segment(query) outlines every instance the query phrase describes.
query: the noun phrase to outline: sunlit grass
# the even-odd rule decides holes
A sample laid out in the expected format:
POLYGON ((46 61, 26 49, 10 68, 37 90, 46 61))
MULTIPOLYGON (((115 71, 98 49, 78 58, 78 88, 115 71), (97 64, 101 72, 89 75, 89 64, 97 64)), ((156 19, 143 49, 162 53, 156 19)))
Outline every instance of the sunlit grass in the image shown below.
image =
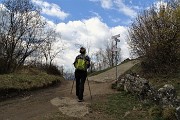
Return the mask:
POLYGON ((34 88, 43 87, 50 84, 54 82, 58 82, 63 79, 62 77, 53 75, 50 75, 44 72, 40 72, 42 73, 34 74, 33 76, 33 74, 17 73, 6 74, 0 75, 0 89, 29 89, 34 88))

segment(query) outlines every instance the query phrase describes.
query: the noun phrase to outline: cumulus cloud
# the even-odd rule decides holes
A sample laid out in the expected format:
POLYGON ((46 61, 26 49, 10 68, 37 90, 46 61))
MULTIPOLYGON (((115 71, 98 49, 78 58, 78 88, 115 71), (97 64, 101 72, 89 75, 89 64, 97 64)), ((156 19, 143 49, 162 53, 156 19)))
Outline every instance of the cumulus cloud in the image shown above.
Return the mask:
POLYGON ((66 23, 61 23, 57 24, 57 31, 61 33, 63 39, 70 42, 76 46, 73 47, 80 47, 75 45, 78 45, 87 47, 89 46, 93 48, 103 47, 102 43, 105 42, 103 41, 109 37, 109 29, 107 25, 101 21, 98 17, 94 17, 89 19, 80 21, 69 21, 69 22, 65 24, 66 23))
POLYGON ((100 2, 101 3, 101 7, 105 9, 115 9, 119 11, 119 12, 124 14, 125 15, 129 16, 130 17, 135 17, 137 14, 135 10, 133 9, 137 8, 135 9, 140 9, 136 7, 138 6, 130 6, 132 7, 125 5, 126 4, 122 1, 124 0, 91 0, 89 1, 96 2, 100 2))
POLYGON ((68 17, 69 14, 64 12, 64 11, 61 10, 60 6, 56 5, 58 4, 50 3, 46 2, 42 0, 32 0, 33 4, 34 3, 42 8, 42 13, 50 16, 57 17, 62 20, 63 20, 67 17, 68 17))
MULTIPOLYGON (((78 45, 86 47, 88 50, 89 56, 94 53, 98 51, 100 48, 104 49, 107 41, 107 40, 111 38, 111 36, 118 34, 121 34, 119 46, 122 50, 122 56, 124 59, 129 57, 129 52, 127 42, 125 41, 125 37, 127 32, 127 28, 122 26, 110 27, 109 27, 104 23, 97 17, 93 17, 93 18, 81 20, 82 21, 70 21, 67 23, 60 23, 56 25, 56 30, 62 34, 61 38, 66 44, 66 48, 63 54, 59 55, 60 56, 55 59, 55 63, 59 64, 64 65, 66 69, 74 69, 72 64, 73 64, 75 58, 79 53, 79 47, 78 45)), ((59 43, 55 44, 58 45, 59 43)))
POLYGON ((114 0, 114 3, 118 9, 118 11, 119 11, 126 15, 130 17, 135 17, 137 13, 136 12, 135 10, 134 10, 130 7, 124 4, 122 0, 114 0))

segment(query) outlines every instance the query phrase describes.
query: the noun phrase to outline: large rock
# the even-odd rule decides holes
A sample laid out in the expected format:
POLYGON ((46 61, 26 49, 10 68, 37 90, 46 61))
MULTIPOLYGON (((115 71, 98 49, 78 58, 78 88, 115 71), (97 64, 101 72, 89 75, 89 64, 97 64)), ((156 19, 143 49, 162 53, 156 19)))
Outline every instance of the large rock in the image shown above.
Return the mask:
POLYGON ((175 106, 177 104, 177 100, 176 91, 173 85, 167 84, 165 85, 161 88, 158 90, 158 96, 160 100, 160 104, 167 106, 165 105, 171 105, 175 106))
POLYGON ((177 98, 176 91, 173 85, 167 84, 163 86, 163 87, 158 90, 156 88, 149 84, 149 81, 146 79, 142 78, 135 74, 131 75, 132 74, 126 74, 123 79, 119 77, 119 78, 117 82, 117 89, 119 90, 123 90, 123 89, 127 92, 138 95, 141 100, 150 100, 156 103, 157 104, 164 106, 168 106, 169 105, 174 106, 178 106, 179 104, 179 100, 177 98))

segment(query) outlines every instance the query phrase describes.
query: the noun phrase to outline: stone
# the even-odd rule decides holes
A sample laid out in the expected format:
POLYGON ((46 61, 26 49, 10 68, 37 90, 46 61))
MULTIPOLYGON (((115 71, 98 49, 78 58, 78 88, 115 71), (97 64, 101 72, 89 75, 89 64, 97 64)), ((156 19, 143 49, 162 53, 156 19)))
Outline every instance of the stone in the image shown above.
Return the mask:
POLYGON ((157 104, 164 106, 172 105, 173 106, 178 106, 180 103, 179 104, 179 99, 177 99, 176 91, 173 85, 169 84, 167 84, 157 90, 154 86, 150 85, 148 80, 144 78, 139 77, 139 74, 138 76, 135 74, 127 74, 122 78, 119 77, 117 86, 117 90, 121 90, 122 89, 127 92, 138 95, 140 98, 140 100, 145 100, 147 99, 156 103, 157 104))
POLYGON ((180 120, 180 106, 176 108, 176 114, 177 120, 180 120))

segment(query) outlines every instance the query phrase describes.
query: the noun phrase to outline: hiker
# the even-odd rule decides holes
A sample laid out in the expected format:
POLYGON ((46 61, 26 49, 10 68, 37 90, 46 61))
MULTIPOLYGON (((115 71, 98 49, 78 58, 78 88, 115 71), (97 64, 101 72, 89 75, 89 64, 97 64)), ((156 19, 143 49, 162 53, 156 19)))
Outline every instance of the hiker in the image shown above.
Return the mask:
POLYGON ((82 53, 78 55, 75 60, 74 63, 73 62, 75 69, 76 67, 75 71, 76 85, 76 96, 77 96, 79 100, 78 102, 80 102, 84 101, 83 96, 84 90, 84 86, 87 75, 87 70, 90 66, 90 60, 89 56, 86 55, 86 49, 83 47, 81 47, 79 52, 82 53))

